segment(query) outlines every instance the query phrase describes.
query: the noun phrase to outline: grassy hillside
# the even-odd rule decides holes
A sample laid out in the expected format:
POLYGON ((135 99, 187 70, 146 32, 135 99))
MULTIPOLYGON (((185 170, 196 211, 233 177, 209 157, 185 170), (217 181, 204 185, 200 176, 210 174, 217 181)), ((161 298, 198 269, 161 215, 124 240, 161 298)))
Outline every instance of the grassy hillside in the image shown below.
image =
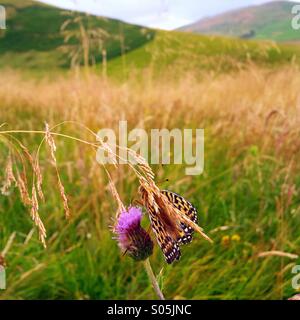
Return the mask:
POLYGON ((296 45, 280 45, 275 42, 265 41, 249 41, 238 39, 215 36, 203 36, 190 33, 157 31, 154 40, 128 53, 125 57, 121 58, 112 59, 108 66, 110 75, 120 77, 123 75, 129 76, 135 70, 147 70, 155 75, 159 75, 169 71, 173 72, 174 76, 179 78, 181 75, 189 71, 200 74, 205 71, 224 72, 238 70, 252 64, 273 67, 294 63, 300 64, 300 48, 296 45))
MULTIPOLYGON (((5 6, 7 13, 7 30, 0 30, 0 67, 32 68, 39 69, 49 69, 69 66, 70 60, 68 57, 69 47, 78 45, 78 40, 73 38, 68 45, 64 44, 64 36, 61 30, 63 23, 71 17, 66 15, 67 11, 63 10, 36 2, 28 1, 5 0, 0 3, 5 6)), ((141 27, 128 24, 117 20, 85 15, 85 14, 74 13, 74 15, 82 17, 84 26, 88 30, 100 28, 107 32, 108 37, 105 44, 107 52, 108 59, 118 56, 142 45, 153 38, 154 32, 141 27)), ((91 51, 89 58, 93 57, 98 63, 102 58, 102 53, 97 44, 95 44, 91 51)), ((69 24, 69 30, 79 34, 79 26, 75 23, 69 24)))
POLYGON ((266 4, 239 9, 213 17, 209 17, 182 28, 180 30, 206 34, 215 34, 256 39, 268 39, 278 41, 300 41, 300 35, 299 30, 292 30, 291 23, 293 16, 291 12, 294 5, 300 3, 284 1, 275 1, 266 4))

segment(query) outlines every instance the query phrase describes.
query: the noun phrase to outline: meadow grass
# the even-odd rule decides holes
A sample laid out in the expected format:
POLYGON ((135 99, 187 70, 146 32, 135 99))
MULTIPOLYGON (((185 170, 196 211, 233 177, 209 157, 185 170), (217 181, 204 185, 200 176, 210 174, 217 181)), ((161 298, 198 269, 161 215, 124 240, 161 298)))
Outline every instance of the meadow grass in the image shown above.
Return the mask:
MULTIPOLYGON (((190 72, 183 73, 178 78, 168 71, 155 80, 146 73, 137 79, 133 76, 123 83, 101 78, 93 75, 30 80, 13 71, 2 73, 0 79, 0 123, 8 123, 1 130, 44 130, 44 120, 52 126, 66 120, 78 121, 96 132, 103 127, 117 130, 119 120, 126 119, 130 128, 140 127, 149 130, 153 128, 205 128, 205 170, 201 176, 184 176, 184 165, 152 166, 158 181, 164 181, 160 186, 183 195, 195 205, 199 213, 199 223, 214 241, 213 246, 196 235, 192 244, 183 247, 181 260, 170 267, 165 263, 160 249, 156 245, 151 262, 167 299, 285 299, 293 294, 291 269, 299 260, 279 256, 258 257, 261 252, 275 250, 297 254, 300 246, 299 168, 300 70, 295 64, 271 69, 250 64, 248 68, 229 74, 203 73, 201 77, 190 72)), ((121 254, 109 228, 116 211, 116 204, 109 191, 107 177, 95 159, 95 153, 86 145, 60 137, 55 137, 58 165, 69 201, 72 219, 65 219, 55 174, 47 148, 42 147, 40 164, 44 178, 43 187, 46 200, 39 209, 48 234, 46 250, 41 244, 27 210, 22 204, 16 189, 12 189, 10 197, 0 196, 0 252, 14 234, 12 243, 6 255, 7 267, 7 290, 0 292, 0 299, 153 299, 155 296, 142 265, 121 254)), ((118 169, 109 168, 114 182, 124 203, 129 204, 138 197, 138 181, 125 166, 118 169)), ((34 153, 43 136, 31 133, 14 135, 34 153)), ((67 124, 56 130, 90 141, 94 138, 79 126, 67 124)), ((8 151, 1 145, 1 161, 4 169, 8 151)), ((148 217, 142 222, 148 227, 148 217)), ((5 171, 1 170, 1 182, 5 171)))

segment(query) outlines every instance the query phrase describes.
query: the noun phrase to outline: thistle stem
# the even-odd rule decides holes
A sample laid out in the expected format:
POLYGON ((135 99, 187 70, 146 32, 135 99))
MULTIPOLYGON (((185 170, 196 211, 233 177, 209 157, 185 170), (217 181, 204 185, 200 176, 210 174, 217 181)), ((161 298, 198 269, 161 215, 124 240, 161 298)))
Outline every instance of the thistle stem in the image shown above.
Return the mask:
POLYGON ((148 276, 153 287, 153 288, 157 295, 160 300, 165 300, 165 298, 160 288, 158 283, 151 266, 149 258, 148 258, 144 261, 144 265, 148 276))

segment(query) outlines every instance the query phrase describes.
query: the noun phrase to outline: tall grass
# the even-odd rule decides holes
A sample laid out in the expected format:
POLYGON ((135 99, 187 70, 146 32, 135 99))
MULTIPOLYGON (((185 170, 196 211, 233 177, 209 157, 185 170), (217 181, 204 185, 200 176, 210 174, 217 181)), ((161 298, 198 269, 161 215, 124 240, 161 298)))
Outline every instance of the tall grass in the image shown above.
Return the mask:
MULTIPOLYGON (((129 128, 205 128, 205 170, 203 175, 191 177, 184 175, 184 165, 153 166, 158 181, 169 180, 160 186, 182 194, 198 208, 200 223, 215 242, 213 246, 197 236, 191 245, 184 247, 181 260, 173 266, 166 265, 158 246, 151 261, 167 298, 206 299, 280 299, 290 297, 294 292, 291 286, 291 270, 298 260, 293 256, 260 255, 263 251, 275 251, 298 254, 300 242, 299 172, 300 70, 293 65, 274 70, 252 67, 232 74, 217 75, 210 72, 200 78, 188 73, 179 79, 168 73, 155 81, 147 76, 136 81, 133 77, 123 84, 92 76, 33 81, 13 72, 8 72, 0 76, 0 123, 7 123, 6 129, 43 130, 45 120, 52 125, 68 120, 78 121, 95 131, 105 127, 117 130, 119 120, 128 119, 129 128)), ((109 228, 116 206, 110 195, 107 179, 96 163, 94 153, 84 145, 56 136, 58 166, 69 200, 72 217, 68 223, 63 217, 59 192, 54 188, 56 176, 45 150, 41 150, 42 160, 40 164, 44 177, 44 193, 47 200, 39 209, 48 233, 47 250, 40 245, 31 221, 16 193, 0 199, 0 248, 4 248, 12 234, 16 234, 6 254, 8 282, 6 291, 1 292, 0 298, 29 299, 33 298, 124 299, 155 299, 142 266, 120 255, 109 228)), ((125 166, 112 171, 112 178, 124 202, 129 203, 138 197, 137 190, 138 182, 125 166)), ((32 134, 15 135, 34 152, 42 137, 32 134)), ((91 139, 90 133, 70 124, 58 129, 86 140, 91 139)), ((1 146, 3 167, 6 153, 1 146)))

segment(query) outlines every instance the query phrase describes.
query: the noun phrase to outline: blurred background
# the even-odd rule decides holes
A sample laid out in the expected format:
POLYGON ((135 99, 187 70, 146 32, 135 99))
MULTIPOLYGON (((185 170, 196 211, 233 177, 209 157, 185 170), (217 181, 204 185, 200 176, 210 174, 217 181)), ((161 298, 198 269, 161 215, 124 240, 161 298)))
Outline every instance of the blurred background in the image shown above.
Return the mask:
MULTIPOLYGON (((167 299, 287 299, 298 292, 292 287, 293 267, 299 263, 300 227, 299 174, 300 134, 300 16, 300 3, 288 1, 211 1, 206 4, 194 0, 154 1, 117 0, 59 1, 0 0, 6 14, 6 29, 0 29, 0 98, 1 185, 5 183, 8 172, 7 159, 17 160, 13 172, 21 165, 17 155, 25 145, 31 155, 35 155, 44 136, 37 133, 21 133, 1 134, 5 130, 43 131, 45 120, 51 127, 66 121, 77 121, 96 132, 103 127, 118 130, 119 120, 128 120, 128 129, 143 128, 148 131, 154 128, 205 128, 205 169, 201 176, 185 176, 185 165, 152 166, 161 188, 179 193, 195 205, 199 214, 199 223, 214 241, 213 246, 196 235, 192 244, 183 247, 180 261, 171 266, 166 264, 159 247, 155 246, 151 262, 167 299), (20 142, 12 153, 11 143, 16 143, 16 137, 20 142)), ((0 299, 151 299, 155 297, 142 265, 121 254, 110 228, 117 206, 110 193, 106 174, 95 160, 95 152, 87 145, 57 135, 56 139, 58 168, 69 200, 71 218, 66 221, 56 176, 47 147, 43 143, 39 152, 45 202, 40 202, 39 212, 47 231, 47 250, 42 247, 28 209, 21 201, 19 191, 14 185, 0 196, 0 252, 5 259, 7 281, 6 290, 0 291, 0 299)), ((112 179, 124 203, 128 205, 138 198, 138 180, 126 166, 109 168, 112 179)), ((65 122, 54 131, 89 141, 95 140, 89 131, 75 124, 65 122)), ((32 182, 33 176, 27 163, 28 182, 32 182)), ((147 216, 142 223, 149 226, 147 216)))

